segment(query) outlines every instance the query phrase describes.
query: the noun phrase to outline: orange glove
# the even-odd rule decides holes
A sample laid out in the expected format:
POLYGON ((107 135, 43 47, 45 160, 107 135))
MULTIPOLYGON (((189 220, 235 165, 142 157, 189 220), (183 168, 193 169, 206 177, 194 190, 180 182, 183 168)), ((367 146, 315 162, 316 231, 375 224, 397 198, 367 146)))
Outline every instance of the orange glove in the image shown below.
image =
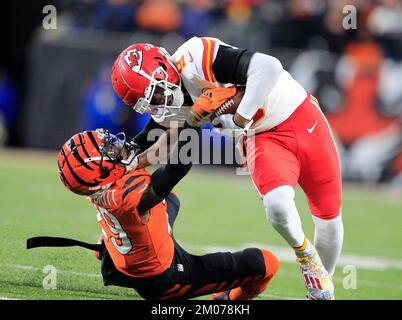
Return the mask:
POLYGON ((214 88, 204 89, 201 95, 193 105, 192 108, 194 114, 199 120, 203 118, 209 114, 214 111, 230 98, 236 95, 237 90, 235 86, 227 88, 214 88))

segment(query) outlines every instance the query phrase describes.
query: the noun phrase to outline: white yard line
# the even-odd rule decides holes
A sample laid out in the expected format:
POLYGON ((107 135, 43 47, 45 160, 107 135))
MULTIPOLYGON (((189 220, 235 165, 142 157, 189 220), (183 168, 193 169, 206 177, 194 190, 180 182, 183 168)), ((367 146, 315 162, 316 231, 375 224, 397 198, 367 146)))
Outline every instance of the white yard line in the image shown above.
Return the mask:
MULTIPOLYGON (((385 271, 389 269, 395 269, 402 270, 402 260, 378 257, 372 256, 373 257, 353 254, 342 254, 338 262, 338 266, 354 266, 358 269, 362 269, 372 271, 385 271)), ((289 248, 269 245, 258 243, 246 243, 240 246, 233 247, 211 246, 193 244, 189 244, 182 244, 184 248, 188 249, 190 251, 196 251, 203 254, 213 252, 238 251, 248 247, 266 248, 273 252, 281 262, 295 263, 295 256, 293 251, 289 248)), ((3 266, 15 267, 21 269, 33 269, 39 271, 42 269, 27 265, 22 265, 14 264, 10 265, 4 264, 0 264, 3 266)), ((93 273, 67 272, 76 275, 82 275, 94 277, 99 277, 98 274, 93 273)), ((63 273, 68 271, 59 271, 63 273)))
MULTIPOLYGON (((348 254, 341 257, 338 264, 340 266, 353 265, 358 269, 362 269, 382 272, 390 268, 402 270, 402 260, 390 259, 386 258, 362 256, 358 255, 348 254)), ((278 258, 282 262, 296 263, 294 254, 290 248, 279 247, 275 246, 269 246, 257 243, 249 243, 236 247, 224 247, 208 246, 184 244, 183 247, 188 249, 191 251, 196 251, 200 253, 205 253, 231 251, 237 251, 249 247, 263 248, 268 247, 278 258)), ((402 290, 402 283, 392 284, 387 282, 372 280, 359 279, 357 284, 361 284, 374 287, 380 287, 395 290, 402 290)), ((43 268, 35 267, 30 265, 14 264, 4 264, 0 263, 0 267, 14 269, 27 270, 39 272, 43 272, 43 268)), ((101 273, 92 273, 69 271, 57 269, 57 273, 64 274, 102 279, 101 273)), ((260 296, 269 298, 285 300, 301 300, 302 298, 283 296, 273 295, 264 293, 260 296)), ((283 275, 293 277, 300 277, 298 272, 280 271, 283 275)), ((334 278, 334 282, 343 283, 343 278, 339 276, 334 278)), ((3 297, 0 296, 0 300, 12 300, 15 298, 3 297)))
MULTIPOLYGON (((372 271, 385 271, 389 269, 395 269, 402 270, 402 260, 378 257, 372 256, 372 257, 353 254, 342 254, 338 262, 338 266, 347 266, 351 265, 356 267, 358 269, 362 269, 372 271)), ((182 244, 184 248, 190 251, 196 251, 203 254, 213 252, 238 251, 248 247, 267 248, 275 254, 281 262, 296 263, 294 252, 289 248, 269 245, 258 243, 247 243, 234 247, 210 246, 191 244, 182 244)), ((0 266, 39 271, 43 270, 29 265, 9 264, 0 264, 0 266)), ((80 276, 101 277, 99 274, 93 273, 86 273, 57 270, 61 273, 67 273, 80 276)), ((376 282, 367 280, 367 284, 376 282)))
MULTIPOLYGON (((27 270, 43 272, 43 268, 34 267, 29 265, 13 264, 0 264, 1 267, 4 267, 14 269, 27 270)), ((79 276, 90 277, 98 278, 102 278, 102 275, 97 273, 90 273, 80 272, 68 271, 57 269, 57 272, 62 274, 66 274, 79 276)))
MULTIPOLYGON (((396 284, 392 284, 380 281, 359 279, 357 284, 361 284, 374 287, 381 287, 387 289, 393 289, 393 290, 397 289, 402 291, 402 285, 396 284)), ((3 267, 12 269, 29 270, 38 272, 42 272, 43 268, 34 267, 29 265, 11 264, 0 264, 0 267, 3 267)), ((97 278, 102 278, 101 274, 70 271, 63 270, 57 269, 57 272, 61 274, 73 275, 77 276, 97 278)), ((285 271, 280 271, 282 275, 284 275, 287 277, 300 277, 299 273, 295 272, 296 273, 285 271)), ((337 283, 342 283, 344 279, 340 277, 335 277, 334 280, 337 283)), ((291 298, 289 297, 283 297, 284 299, 291 298)), ((271 296, 274 298, 280 298, 275 296, 271 296)), ((225 251, 224 249, 220 251, 225 251)), ((298 299, 297 297, 293 299, 298 299)))
MULTIPOLYGON (((371 256, 373 257, 354 254, 342 254, 338 262, 338 266, 345 266, 350 265, 354 266, 358 269, 361 269, 375 271, 385 271, 389 269, 397 269, 402 270, 402 260, 371 256)), ((237 251, 249 247, 266 248, 275 254, 280 261, 295 263, 295 254, 291 248, 281 247, 258 243, 245 243, 238 247, 229 247, 207 246, 188 244, 183 244, 183 247, 192 250, 197 250, 203 253, 225 251, 237 251)))

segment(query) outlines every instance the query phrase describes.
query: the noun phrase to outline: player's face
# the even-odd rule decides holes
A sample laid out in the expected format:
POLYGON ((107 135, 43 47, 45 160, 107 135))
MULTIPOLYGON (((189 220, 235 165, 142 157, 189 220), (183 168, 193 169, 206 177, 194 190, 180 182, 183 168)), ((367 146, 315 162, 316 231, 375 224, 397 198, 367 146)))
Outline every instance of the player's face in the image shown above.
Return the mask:
POLYGON ((119 158, 122 160, 127 160, 129 153, 127 149, 125 148, 124 147, 121 140, 118 140, 112 145, 111 150, 112 157, 119 158))
POLYGON ((126 137, 124 136, 120 136, 120 134, 115 135, 113 134, 107 133, 105 137, 104 144, 102 147, 102 152, 104 156, 113 161, 118 161, 125 160, 129 157, 129 152, 127 148, 125 148, 126 141, 126 137))
MULTIPOLYGON (((165 104, 165 96, 164 89, 158 86, 155 89, 154 93, 151 100, 151 104, 154 106, 160 106, 165 104)), ((171 94, 167 96, 167 105, 170 106, 172 105, 173 101, 173 95, 171 94)))

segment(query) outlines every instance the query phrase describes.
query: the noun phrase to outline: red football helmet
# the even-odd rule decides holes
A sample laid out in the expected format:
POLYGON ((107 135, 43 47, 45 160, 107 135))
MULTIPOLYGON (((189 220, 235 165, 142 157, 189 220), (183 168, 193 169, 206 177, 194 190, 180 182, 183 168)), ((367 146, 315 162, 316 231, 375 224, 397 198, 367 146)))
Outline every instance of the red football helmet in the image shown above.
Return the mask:
POLYGON ((73 192, 82 195, 90 195, 107 188, 124 175, 126 171, 127 159, 133 159, 132 155, 137 154, 139 150, 138 146, 131 142, 127 142, 126 136, 122 132, 116 135, 110 134, 106 129, 99 129, 91 131, 86 131, 76 134, 65 143, 59 153, 57 158, 59 175, 61 180, 66 187, 73 192))
POLYGON ((179 111, 184 101, 184 96, 181 90, 181 81, 179 72, 172 58, 164 48, 154 46, 150 44, 141 43, 139 44, 134 44, 122 51, 114 63, 111 74, 111 79, 114 90, 124 103, 139 113, 150 113, 155 119, 162 119, 176 115, 179 111))

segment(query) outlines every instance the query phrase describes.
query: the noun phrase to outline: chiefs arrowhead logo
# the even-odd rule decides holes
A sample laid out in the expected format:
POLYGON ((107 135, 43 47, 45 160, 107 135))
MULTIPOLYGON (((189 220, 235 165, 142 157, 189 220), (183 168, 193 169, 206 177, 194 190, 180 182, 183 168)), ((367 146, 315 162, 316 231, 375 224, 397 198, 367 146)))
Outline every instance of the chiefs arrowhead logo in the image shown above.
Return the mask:
POLYGON ((136 72, 140 72, 138 71, 142 69, 141 68, 143 57, 142 52, 141 50, 133 49, 134 50, 129 50, 124 57, 124 59, 129 67, 134 71, 136 72))

